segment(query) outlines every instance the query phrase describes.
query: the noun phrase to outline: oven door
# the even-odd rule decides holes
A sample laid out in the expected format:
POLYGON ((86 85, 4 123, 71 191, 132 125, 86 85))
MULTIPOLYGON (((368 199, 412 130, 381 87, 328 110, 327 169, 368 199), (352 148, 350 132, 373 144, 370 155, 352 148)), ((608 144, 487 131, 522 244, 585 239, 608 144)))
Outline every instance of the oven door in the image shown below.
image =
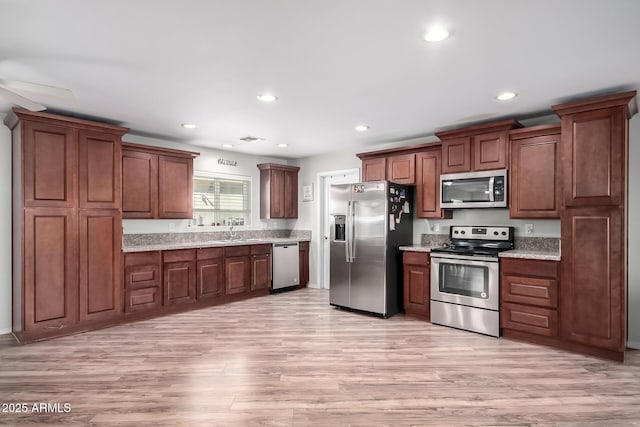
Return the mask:
POLYGON ((459 259, 454 255, 442 257, 431 254, 431 300, 446 302, 493 310, 499 310, 499 266, 498 261, 459 259))

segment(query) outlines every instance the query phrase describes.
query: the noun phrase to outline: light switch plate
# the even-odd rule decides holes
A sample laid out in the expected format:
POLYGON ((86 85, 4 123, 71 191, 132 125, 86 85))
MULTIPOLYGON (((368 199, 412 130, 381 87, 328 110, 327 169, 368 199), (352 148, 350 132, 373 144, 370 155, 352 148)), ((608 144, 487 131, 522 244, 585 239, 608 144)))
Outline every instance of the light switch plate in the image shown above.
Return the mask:
POLYGON ((532 224, 525 224, 525 234, 533 234, 534 230, 534 225, 532 224))

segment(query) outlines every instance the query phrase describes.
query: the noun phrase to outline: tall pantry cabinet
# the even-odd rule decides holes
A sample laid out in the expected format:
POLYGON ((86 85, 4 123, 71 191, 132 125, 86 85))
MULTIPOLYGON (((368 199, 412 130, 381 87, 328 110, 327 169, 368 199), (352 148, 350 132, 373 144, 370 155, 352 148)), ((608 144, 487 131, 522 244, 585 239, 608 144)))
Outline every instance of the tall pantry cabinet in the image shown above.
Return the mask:
POLYGON ((12 131, 13 185, 13 331, 23 341, 29 341, 83 328, 86 323, 107 321, 122 312, 121 260, 122 218, 121 203, 121 137, 128 129, 116 126, 14 108, 4 121, 12 131))

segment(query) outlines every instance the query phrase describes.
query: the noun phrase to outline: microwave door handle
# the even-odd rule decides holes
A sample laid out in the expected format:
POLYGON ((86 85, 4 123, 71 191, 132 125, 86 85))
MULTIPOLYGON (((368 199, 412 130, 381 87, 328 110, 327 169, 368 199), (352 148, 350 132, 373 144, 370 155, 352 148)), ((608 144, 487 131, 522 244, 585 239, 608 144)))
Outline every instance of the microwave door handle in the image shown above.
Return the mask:
POLYGON ((492 175, 489 180, 489 200, 490 202, 494 202, 495 200, 495 196, 494 192, 495 188, 495 179, 492 175))

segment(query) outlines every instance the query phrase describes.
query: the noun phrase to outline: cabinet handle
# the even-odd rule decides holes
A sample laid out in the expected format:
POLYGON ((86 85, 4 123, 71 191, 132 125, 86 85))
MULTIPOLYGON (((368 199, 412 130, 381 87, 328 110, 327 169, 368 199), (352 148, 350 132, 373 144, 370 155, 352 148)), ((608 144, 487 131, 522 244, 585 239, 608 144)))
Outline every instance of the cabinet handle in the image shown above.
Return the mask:
POLYGON ((49 326, 44 329, 61 329, 66 325, 62 324, 61 325, 55 326, 49 326))

